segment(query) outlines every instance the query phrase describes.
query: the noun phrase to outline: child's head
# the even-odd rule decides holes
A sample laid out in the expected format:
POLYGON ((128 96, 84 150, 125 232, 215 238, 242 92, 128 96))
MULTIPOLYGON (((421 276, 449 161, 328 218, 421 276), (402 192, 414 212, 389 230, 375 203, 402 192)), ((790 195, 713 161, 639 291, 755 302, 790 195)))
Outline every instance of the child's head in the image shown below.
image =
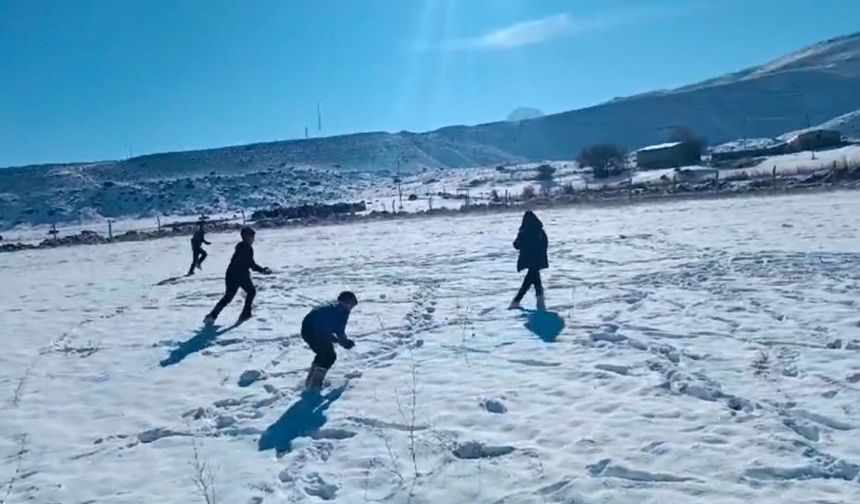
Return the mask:
POLYGON ((357 297, 350 291, 344 291, 339 294, 337 300, 346 307, 350 310, 354 308, 358 303, 357 297))
POLYGON ((528 228, 532 227, 537 228, 541 228, 542 224, 534 212, 528 209, 523 215, 521 224, 521 228, 528 228))
POLYGON ((255 237, 255 231, 249 227, 245 227, 241 229, 240 233, 242 241, 250 245, 254 243, 255 237))

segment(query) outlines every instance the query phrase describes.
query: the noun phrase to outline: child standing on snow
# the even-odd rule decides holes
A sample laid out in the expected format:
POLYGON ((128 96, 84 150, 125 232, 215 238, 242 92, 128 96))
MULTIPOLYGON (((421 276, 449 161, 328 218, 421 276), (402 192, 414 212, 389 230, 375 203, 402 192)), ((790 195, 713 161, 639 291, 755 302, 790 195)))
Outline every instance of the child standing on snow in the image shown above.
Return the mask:
POLYGON ((548 268, 547 250, 548 246, 548 239, 541 222, 533 212, 530 210, 525 212, 517 237, 513 245, 519 252, 517 267, 517 272, 527 269, 527 273, 520 289, 509 308, 514 309, 520 308, 520 303, 530 287, 534 284, 538 309, 545 309, 544 293, 539 270, 548 268))
POLYGON ((193 256, 191 266, 187 274, 188 276, 193 275, 195 269, 201 269, 202 262, 205 260, 208 254, 206 252, 202 247, 203 244, 210 245, 212 244, 205 240, 205 232, 203 223, 201 222, 191 239, 192 251, 193 256))
POLYGON ((354 342, 345 336, 345 330, 351 310, 358 304, 357 298, 352 292, 344 291, 338 297, 336 302, 326 304, 312 309, 303 319, 301 331, 301 336, 315 354, 315 356, 305 382, 305 390, 316 391, 322 389, 323 381, 328 371, 335 362, 337 357, 334 347, 334 341, 346 349, 354 348, 354 342))
POLYGON ((253 244, 255 239, 255 231, 249 227, 245 227, 240 231, 241 241, 236 246, 225 276, 226 290, 222 298, 204 320, 206 324, 212 324, 216 320, 220 313, 234 298, 239 288, 245 291, 246 295, 244 306, 238 321, 243 322, 251 318, 251 307, 256 294, 256 290, 251 280, 250 270, 265 274, 271 274, 271 269, 259 266, 254 260, 253 244))

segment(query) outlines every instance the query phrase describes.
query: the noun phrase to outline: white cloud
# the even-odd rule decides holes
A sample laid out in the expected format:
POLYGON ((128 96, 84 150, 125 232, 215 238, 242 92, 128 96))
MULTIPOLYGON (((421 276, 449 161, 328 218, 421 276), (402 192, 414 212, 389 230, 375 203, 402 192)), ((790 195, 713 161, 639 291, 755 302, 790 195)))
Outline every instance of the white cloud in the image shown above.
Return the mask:
POLYGON ((552 39, 569 35, 576 31, 576 25, 569 14, 559 14, 538 19, 520 22, 502 28, 498 28, 480 36, 463 41, 465 47, 488 49, 507 49, 536 44, 552 39))
POLYGON ((684 15, 701 9, 705 4, 701 2, 693 2, 682 6, 663 7, 659 8, 646 6, 602 12, 582 17, 575 17, 567 13, 556 14, 537 19, 521 21, 507 26, 493 29, 477 36, 444 40, 439 43, 420 42, 414 46, 417 50, 461 51, 466 50, 508 50, 538 44, 552 40, 581 34, 587 32, 599 31, 613 28, 623 25, 652 22, 659 19, 684 15))

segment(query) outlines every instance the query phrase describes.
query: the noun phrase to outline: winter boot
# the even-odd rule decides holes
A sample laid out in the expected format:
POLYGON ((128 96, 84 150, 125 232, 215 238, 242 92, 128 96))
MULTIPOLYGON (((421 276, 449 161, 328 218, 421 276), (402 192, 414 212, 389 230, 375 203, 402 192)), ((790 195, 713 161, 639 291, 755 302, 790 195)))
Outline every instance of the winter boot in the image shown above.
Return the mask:
POLYGON ((543 294, 536 296, 537 304, 537 309, 540 311, 544 311, 546 310, 545 299, 543 294))
POLYGON ((521 305, 519 300, 514 299, 510 304, 508 307, 509 310, 513 310, 520 309, 521 305))
POLYGON ((210 326, 214 324, 216 319, 212 314, 208 314, 204 319, 204 323, 206 326, 210 326))
POLYGON ((323 387, 323 383, 328 370, 327 368, 319 367, 321 366, 312 365, 305 382, 305 391, 320 391, 323 387))

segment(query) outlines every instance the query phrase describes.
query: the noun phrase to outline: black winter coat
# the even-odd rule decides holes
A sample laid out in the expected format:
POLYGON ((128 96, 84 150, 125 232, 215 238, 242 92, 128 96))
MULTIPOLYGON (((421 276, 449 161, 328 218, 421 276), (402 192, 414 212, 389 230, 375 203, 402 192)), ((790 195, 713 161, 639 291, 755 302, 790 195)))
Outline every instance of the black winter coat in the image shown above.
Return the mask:
POLYGON ((253 270, 260 273, 266 271, 254 261, 254 252, 252 246, 242 241, 237 244, 226 273, 226 275, 234 278, 251 276, 249 270, 253 270))
POLYGON ((521 271, 525 269, 544 269, 548 268, 548 259, 547 255, 548 245, 548 238, 540 223, 521 228, 513 245, 515 249, 519 250, 519 255, 517 263, 517 272, 521 271))

